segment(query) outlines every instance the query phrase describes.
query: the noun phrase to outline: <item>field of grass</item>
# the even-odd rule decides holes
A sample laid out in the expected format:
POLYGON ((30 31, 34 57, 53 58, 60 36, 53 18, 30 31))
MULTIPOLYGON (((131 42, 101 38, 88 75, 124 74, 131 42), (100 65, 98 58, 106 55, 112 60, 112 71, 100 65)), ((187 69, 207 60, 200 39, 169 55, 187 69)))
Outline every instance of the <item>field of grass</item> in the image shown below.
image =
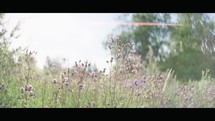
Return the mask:
POLYGON ((86 60, 78 60, 74 63, 74 67, 58 68, 50 62, 48 62, 49 67, 43 70, 39 70, 35 65, 36 61, 34 57, 35 52, 27 50, 17 49, 11 52, 7 51, 0 51, 1 62, 0 63, 1 68, 0 71, 0 107, 3 108, 179 108, 186 107, 184 108, 208 107, 215 108, 215 84, 214 79, 209 76, 207 70, 202 72, 202 78, 200 81, 190 80, 187 83, 179 81, 173 76, 174 70, 170 69, 165 72, 161 72, 156 69, 156 63, 152 62, 142 62, 136 54, 132 43, 122 44, 120 40, 116 38, 117 39, 108 40, 112 43, 107 47, 111 52, 112 57, 108 60, 104 60, 111 68, 110 72, 106 72, 106 69, 100 70, 94 72, 90 68, 92 65, 86 60), (14 57, 18 57, 17 61, 13 61, 14 57))

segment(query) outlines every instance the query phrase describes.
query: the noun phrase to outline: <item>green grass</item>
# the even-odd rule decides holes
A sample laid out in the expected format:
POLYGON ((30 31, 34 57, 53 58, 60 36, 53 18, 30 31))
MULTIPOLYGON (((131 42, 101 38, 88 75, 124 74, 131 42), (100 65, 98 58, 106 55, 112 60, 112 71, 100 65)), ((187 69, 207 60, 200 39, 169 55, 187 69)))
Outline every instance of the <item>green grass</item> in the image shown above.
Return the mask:
MULTIPOLYGON (((165 72, 161 72, 156 69, 156 64, 152 63, 146 66, 134 52, 130 44, 127 44, 127 47, 119 44, 118 45, 117 40, 110 50, 112 54, 113 59, 108 60, 108 64, 112 67, 109 73, 101 71, 94 72, 91 70, 88 62, 78 62, 77 66, 66 68, 59 66, 54 66, 52 62, 48 62, 48 67, 43 70, 36 69, 36 63, 31 59, 33 56, 32 52, 27 52, 21 51, 19 55, 21 65, 10 61, 3 61, 0 65, 2 67, 0 73, 0 107, 3 108, 177 108, 175 107, 184 108, 195 108, 199 107, 204 108, 206 107, 215 108, 215 84, 214 79, 207 74, 208 70, 202 73, 202 79, 199 81, 191 80, 186 83, 177 80, 174 76, 174 70, 170 69, 165 72), (30 90, 22 93, 19 88, 26 86, 25 85, 29 84, 33 86, 32 93, 33 91, 33 96, 29 96, 30 90), (123 51, 116 51, 116 48, 127 49, 128 54, 123 51), (117 58, 119 54, 121 54, 121 58, 117 58), (52 82, 56 79, 57 83, 52 82), (111 63, 115 61, 115 65, 111 63)), ((6 56, 10 59, 9 56, 0 54, 1 57, 6 56)))

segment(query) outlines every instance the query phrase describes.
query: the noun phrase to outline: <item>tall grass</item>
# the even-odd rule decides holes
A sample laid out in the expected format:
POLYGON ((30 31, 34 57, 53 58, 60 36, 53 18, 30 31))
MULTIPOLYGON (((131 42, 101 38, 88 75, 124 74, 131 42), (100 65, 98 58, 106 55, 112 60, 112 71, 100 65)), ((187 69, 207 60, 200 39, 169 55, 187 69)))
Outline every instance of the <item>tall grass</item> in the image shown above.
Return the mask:
POLYGON ((94 72, 91 69, 91 64, 86 60, 78 60, 74 62, 74 66, 65 68, 57 66, 49 60, 47 68, 43 70, 36 69, 36 61, 34 57, 37 53, 32 51, 19 49, 10 54, 10 52, 4 55, 5 50, 0 53, 1 60, 0 83, 0 107, 5 108, 155 108, 173 108, 177 107, 181 108, 184 107, 188 108, 201 107, 215 107, 215 86, 214 79, 209 76, 207 70, 202 73, 202 81, 190 81, 187 83, 182 83, 176 80, 174 76, 174 70, 170 69, 165 72, 161 72, 156 69, 156 62, 151 62, 147 63, 141 61, 141 57, 137 55, 134 48, 134 44, 130 43, 123 44, 119 38, 112 38, 110 44, 108 47, 111 52, 112 57, 108 60, 104 60, 112 68, 107 73, 105 68, 94 72), (4 60, 5 58, 11 58, 5 61, 4 60), (16 60, 13 58, 19 58, 16 60))

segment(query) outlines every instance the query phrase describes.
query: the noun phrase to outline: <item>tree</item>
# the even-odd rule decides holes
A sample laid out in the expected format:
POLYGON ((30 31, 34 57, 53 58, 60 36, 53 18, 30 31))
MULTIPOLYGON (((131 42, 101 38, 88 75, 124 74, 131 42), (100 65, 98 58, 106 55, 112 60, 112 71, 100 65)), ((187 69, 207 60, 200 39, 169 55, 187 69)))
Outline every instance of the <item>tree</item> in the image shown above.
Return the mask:
POLYGON ((209 69, 211 71, 210 75, 211 74, 215 76, 214 69, 215 65, 214 64, 214 60, 208 53, 204 53, 201 49, 201 48, 204 44, 206 40, 210 39, 209 33, 214 30, 214 28, 215 24, 212 22, 207 14, 199 13, 185 13, 187 14, 182 13, 184 14, 178 14, 178 23, 182 24, 183 26, 172 29, 170 38, 168 46, 170 52, 167 58, 160 62, 160 66, 162 70, 166 70, 168 68, 172 68, 174 69, 178 79, 184 80, 193 79, 199 80, 201 78, 201 74, 203 70, 209 69))
POLYGON ((214 62, 215 56, 215 49, 214 51, 215 43, 215 25, 208 15, 204 13, 187 13, 177 14, 173 18, 173 14, 145 13, 138 13, 134 14, 126 14, 120 17, 125 21, 140 22, 145 22, 168 23, 172 23, 173 19, 176 18, 176 23, 182 24, 183 26, 172 27, 162 26, 121 26, 115 30, 121 31, 119 37, 124 43, 134 43, 137 53, 142 56, 142 60, 147 61, 146 56, 149 51, 149 47, 151 46, 153 51, 153 55, 158 58, 158 66, 162 72, 167 70, 165 69, 171 68, 175 70, 175 74, 178 79, 182 80, 195 79, 197 80, 201 78, 201 74, 203 70, 209 69, 211 74, 215 77, 215 72, 214 68, 215 66, 214 62))
MULTIPOLYGON (((168 29, 170 29, 166 26, 125 26, 121 26, 116 30, 121 30, 119 37, 123 42, 124 43, 129 43, 127 42, 134 43, 135 43, 135 48, 138 54, 142 56, 142 58, 145 58, 146 54, 150 51, 149 50, 148 46, 150 45, 152 48, 155 56, 163 56, 162 54, 163 43, 164 45, 166 37, 168 34, 168 29)), ((136 14, 129 15, 131 14, 127 14, 120 16, 124 21, 141 22, 149 22, 162 23, 166 23, 170 22, 171 17, 170 14, 164 13, 136 13, 136 14)), ((108 43, 105 43, 106 47, 108 43)))

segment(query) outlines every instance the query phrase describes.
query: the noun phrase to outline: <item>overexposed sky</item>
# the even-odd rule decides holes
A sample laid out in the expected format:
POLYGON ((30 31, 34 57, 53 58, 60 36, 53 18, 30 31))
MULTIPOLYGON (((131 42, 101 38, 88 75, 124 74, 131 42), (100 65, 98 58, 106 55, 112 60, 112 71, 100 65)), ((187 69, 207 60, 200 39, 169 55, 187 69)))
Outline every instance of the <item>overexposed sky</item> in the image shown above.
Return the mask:
POLYGON ((17 39, 12 42, 12 47, 16 47, 20 46, 25 47, 29 47, 29 49, 33 51, 37 51, 37 55, 36 55, 38 67, 42 68, 48 55, 52 58, 67 58, 72 66, 76 60, 77 61, 81 59, 82 61, 88 60, 93 63, 96 63, 97 67, 101 69, 104 68, 109 68, 105 61, 110 58, 110 53, 103 48, 102 42, 107 40, 107 37, 112 31, 116 26, 115 22, 118 15, 121 15, 118 13, 72 13, 31 13, 11 13, 5 15, 5 19, 8 20, 10 26, 14 26, 19 20, 21 23, 21 31, 20 29, 21 36, 17 39))

